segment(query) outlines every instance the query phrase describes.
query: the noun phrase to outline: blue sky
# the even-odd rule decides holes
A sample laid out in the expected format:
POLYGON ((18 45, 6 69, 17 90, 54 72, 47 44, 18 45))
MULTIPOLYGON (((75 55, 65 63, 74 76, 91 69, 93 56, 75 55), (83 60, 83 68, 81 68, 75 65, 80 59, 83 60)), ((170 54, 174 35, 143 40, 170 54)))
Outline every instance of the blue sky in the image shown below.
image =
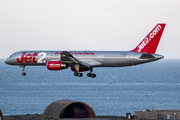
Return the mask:
POLYGON ((180 58, 179 50, 180 51, 179 37, 180 31, 180 1, 178 0, 50 0, 0 0, 0 58, 6 58, 14 52, 22 50, 87 50, 124 51, 134 49, 140 42, 154 27, 158 23, 166 23, 166 26, 156 53, 167 56, 174 55, 169 58, 180 58))

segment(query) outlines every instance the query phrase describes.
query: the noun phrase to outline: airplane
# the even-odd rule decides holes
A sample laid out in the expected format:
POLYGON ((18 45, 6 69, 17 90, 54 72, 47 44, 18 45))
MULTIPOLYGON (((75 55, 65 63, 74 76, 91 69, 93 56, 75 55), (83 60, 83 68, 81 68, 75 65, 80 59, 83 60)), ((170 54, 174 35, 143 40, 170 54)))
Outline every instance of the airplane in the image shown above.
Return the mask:
POLYGON ((24 76, 26 75, 25 70, 25 66, 46 66, 48 70, 63 70, 69 68, 67 67, 71 67, 71 69, 74 73, 74 76, 78 76, 81 77, 84 75, 80 72, 89 71, 91 71, 86 75, 89 77, 95 78, 97 74, 91 73, 93 72, 93 68, 100 67, 120 67, 136 65, 154 61, 164 58, 164 56, 155 53, 158 45, 166 24, 164 23, 158 23, 150 32, 138 45, 135 49, 128 51, 55 51, 57 50, 51 51, 20 51, 13 53, 10 57, 5 60, 5 63, 11 65, 16 65, 22 67, 22 75, 24 76))

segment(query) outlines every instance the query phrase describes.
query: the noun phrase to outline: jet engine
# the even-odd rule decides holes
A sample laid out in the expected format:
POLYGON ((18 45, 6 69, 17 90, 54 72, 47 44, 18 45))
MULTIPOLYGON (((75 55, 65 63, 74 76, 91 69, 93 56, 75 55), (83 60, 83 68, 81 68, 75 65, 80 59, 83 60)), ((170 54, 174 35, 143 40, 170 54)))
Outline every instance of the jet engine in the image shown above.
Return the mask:
POLYGON ((68 67, 69 66, 65 63, 63 63, 59 61, 49 61, 49 63, 48 61, 46 65, 49 70, 58 70, 67 69, 68 67))

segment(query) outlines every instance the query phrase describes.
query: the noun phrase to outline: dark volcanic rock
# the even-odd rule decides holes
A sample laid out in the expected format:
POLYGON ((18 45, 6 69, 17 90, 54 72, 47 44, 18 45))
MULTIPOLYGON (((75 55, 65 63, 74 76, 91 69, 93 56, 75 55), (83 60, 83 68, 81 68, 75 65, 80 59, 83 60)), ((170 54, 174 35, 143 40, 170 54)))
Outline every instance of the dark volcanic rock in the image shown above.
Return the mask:
MULTIPOLYGON (((43 115, 37 114, 31 114, 33 115, 28 114, 26 115, 18 115, 4 116, 4 120, 59 120, 57 119, 44 117, 43 115)), ((122 116, 121 117, 117 116, 97 116, 97 118, 84 118, 84 119, 85 120, 92 120, 90 119, 97 120, 117 120, 115 119, 123 120, 126 118, 122 116)), ((72 120, 79 120, 81 119, 73 118, 69 118, 69 119, 64 118, 63 120, 70 120, 68 119, 72 120)), ((82 119, 81 120, 84 120, 83 119, 82 117, 82 119)))
POLYGON ((28 114, 26 115, 16 115, 8 116, 4 116, 4 120, 42 120, 45 118, 41 115, 37 114, 33 114, 33 115, 28 114))
POLYGON ((2 112, 0 108, 0 116, 1 120, 3 120, 4 117, 2 112))

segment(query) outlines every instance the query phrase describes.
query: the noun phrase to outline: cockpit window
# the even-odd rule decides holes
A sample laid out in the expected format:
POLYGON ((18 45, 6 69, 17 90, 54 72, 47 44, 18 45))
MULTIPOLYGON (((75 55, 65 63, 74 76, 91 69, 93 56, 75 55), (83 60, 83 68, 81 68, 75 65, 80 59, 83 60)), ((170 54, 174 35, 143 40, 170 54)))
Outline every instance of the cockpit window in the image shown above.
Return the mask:
POLYGON ((11 58, 13 56, 11 55, 9 58, 11 58))

